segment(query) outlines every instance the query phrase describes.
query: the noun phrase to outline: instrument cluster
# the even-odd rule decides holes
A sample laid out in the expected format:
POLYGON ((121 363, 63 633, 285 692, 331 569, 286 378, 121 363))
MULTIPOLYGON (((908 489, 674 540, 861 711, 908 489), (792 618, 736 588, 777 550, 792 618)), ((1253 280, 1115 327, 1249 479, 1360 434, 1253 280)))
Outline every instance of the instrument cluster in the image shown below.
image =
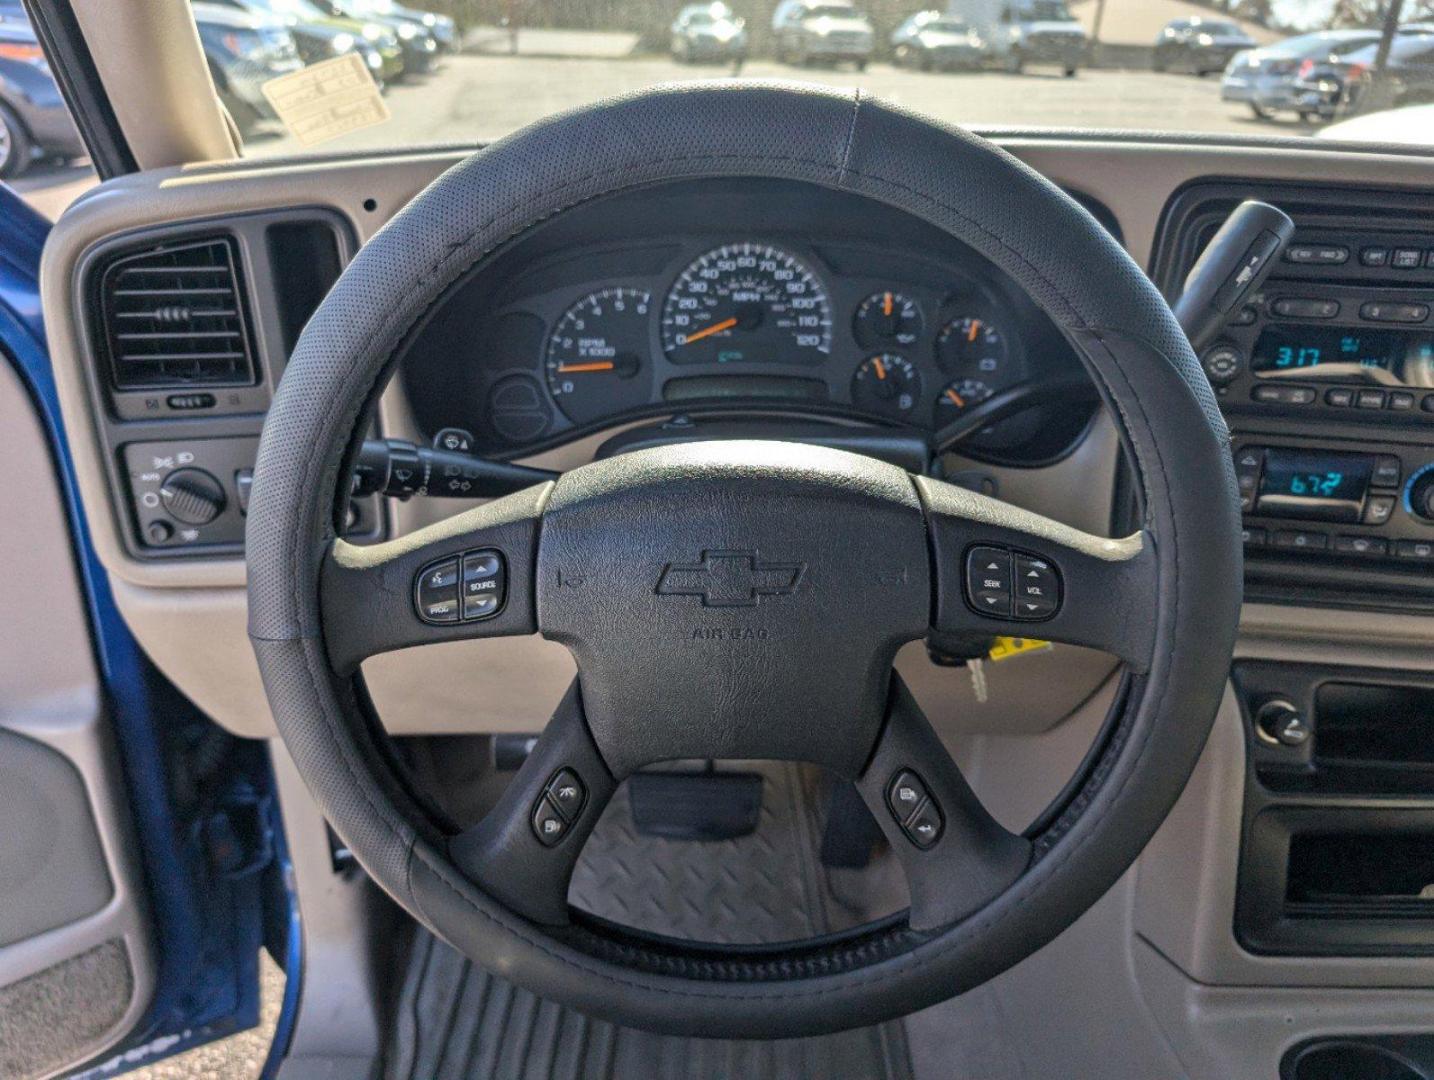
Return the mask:
POLYGON ((590 425, 656 402, 679 402, 689 408, 709 404, 801 402, 937 430, 996 392, 1027 377, 1026 348, 1018 326, 1009 323, 999 299, 982 283, 930 267, 909 266, 905 279, 834 274, 812 254, 781 244, 750 240, 717 244, 685 259, 667 281, 600 285, 528 298, 519 303, 552 325, 543 345, 544 386, 562 416, 574 426, 590 425))
MULTIPOLYGON (((411 342, 398 368, 418 427, 432 437, 451 427, 470 434, 474 453, 516 459, 586 437, 611 438, 632 425, 668 423, 679 418, 869 425, 913 432, 942 447, 941 433, 994 394, 1080 366, 1068 342, 1015 282, 966 245, 866 199, 772 181, 757 186, 704 183, 623 195, 523 238, 458 281, 411 342)), ((1026 411, 987 426, 961 443, 964 451, 997 463, 1038 465, 1062 455, 1085 430, 1093 411, 1092 402, 1042 398, 1026 411)))

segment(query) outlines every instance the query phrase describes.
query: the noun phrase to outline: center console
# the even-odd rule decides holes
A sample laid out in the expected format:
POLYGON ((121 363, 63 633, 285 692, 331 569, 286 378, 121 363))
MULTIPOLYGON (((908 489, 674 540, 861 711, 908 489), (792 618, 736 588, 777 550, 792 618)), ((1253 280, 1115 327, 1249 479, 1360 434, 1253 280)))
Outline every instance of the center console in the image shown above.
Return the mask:
POLYGON ((1380 609, 1434 609, 1434 280, 1434 199, 1408 193, 1360 192, 1267 184, 1203 183, 1186 188, 1170 203, 1157 249, 1156 280, 1172 298, 1206 242, 1241 198, 1270 201, 1295 219, 1296 232, 1264 286, 1236 310, 1200 360, 1230 427, 1245 526, 1247 599, 1380 609))

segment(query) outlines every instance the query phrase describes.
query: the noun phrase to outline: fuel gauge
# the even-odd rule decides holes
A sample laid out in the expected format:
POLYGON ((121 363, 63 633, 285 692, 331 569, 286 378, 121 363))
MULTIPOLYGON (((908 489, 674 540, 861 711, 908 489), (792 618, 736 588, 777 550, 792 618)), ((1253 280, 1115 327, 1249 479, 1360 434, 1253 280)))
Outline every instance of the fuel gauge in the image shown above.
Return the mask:
POLYGON ((868 358, 861 363, 854 374, 851 391, 854 404, 859 408, 897 418, 903 418, 912 411, 921 395, 921 376, 909 360, 895 353, 882 353, 868 358))
POLYGON ((893 343, 905 346, 914 343, 921 334, 923 323, 920 307, 914 300, 898 292, 887 290, 870 295, 858 306, 854 319, 854 333, 862 345, 871 348, 879 348, 893 343))

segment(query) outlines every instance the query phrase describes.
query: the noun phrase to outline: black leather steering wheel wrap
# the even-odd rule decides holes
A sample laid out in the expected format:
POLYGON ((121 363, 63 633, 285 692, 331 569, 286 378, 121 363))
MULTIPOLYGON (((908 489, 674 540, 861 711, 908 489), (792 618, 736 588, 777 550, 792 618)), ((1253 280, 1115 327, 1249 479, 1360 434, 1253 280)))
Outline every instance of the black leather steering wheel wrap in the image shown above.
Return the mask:
MULTIPOLYGON (((1227 434, 1202 371, 1163 299, 1125 252, 1075 200, 989 142, 849 91, 740 81, 659 88, 548 119, 480 151, 436 180, 364 247, 306 327, 267 417, 258 459, 247 530, 250 632, 278 729, 326 816, 366 869, 401 905, 479 964, 539 994, 614 1021, 659 1031, 717 1037, 787 1037, 838 1030, 911 1012, 982 983, 1048 942, 1098 899, 1131 864, 1181 792, 1207 737, 1227 676, 1241 602, 1239 515, 1227 434), (741 527, 762 533, 786 510, 820 524, 844 499, 924 548, 869 640, 849 627, 853 653, 874 670, 927 623, 948 629, 987 628, 962 597, 960 563, 973 542, 1053 554, 1067 577, 1063 613, 1034 633, 1116 651, 1132 670, 1130 690, 1105 742, 1063 810, 1028 838, 995 832, 898 679, 852 690, 850 740, 871 735, 873 747, 832 751, 818 730, 805 754, 786 728, 763 745, 774 755, 818 760, 854 781, 877 810, 893 768, 914 764, 949 807, 933 870, 900 850, 913 889, 913 914, 813 943, 728 948, 653 939, 564 912, 536 893, 564 868, 534 855, 526 808, 556 767, 577 766, 597 807, 626 772, 677 748, 659 717, 628 717, 645 674, 705 678, 700 667, 633 665, 629 686, 611 672, 582 685, 602 619, 570 621, 552 632, 579 657, 580 678, 490 821, 454 839, 423 813, 386 764, 358 705, 357 662, 377 650, 485 634, 535 632, 557 612, 559 551, 594 528, 633 536, 633 574, 605 565, 646 613, 668 618, 652 599, 663 564, 699 558, 698 533, 678 537, 645 518, 661 485, 694 508, 723 502, 741 527), (1119 425, 1142 499, 1143 530, 1128 541, 1105 542, 1008 506, 838 451, 794 452, 786 476, 767 472, 762 443, 727 449, 670 448, 613 459, 369 550, 336 540, 334 523, 347 452, 406 340, 458 279, 531 228, 588 201, 667 182, 712 177, 774 178, 844 190, 894 206, 967 243, 1021 285, 1071 340, 1119 425), (491 547, 510 553, 508 599, 500 615, 482 624, 427 628, 412 613, 413 574, 436 554, 491 547)), ((749 749, 739 717, 781 686, 780 671, 756 671, 745 691, 730 668, 718 702, 679 684, 663 691, 721 717, 704 749, 749 749)), ((805 566, 798 599, 829 615, 823 561, 851 558, 835 543, 805 551, 761 550, 760 558, 805 566)), ((797 619, 775 601, 754 606, 753 619, 797 619)), ((595 813, 552 851, 580 846, 595 813)), ((876 814, 896 849, 906 842, 889 815, 876 814)), ((859 556, 870 532, 846 538, 859 556)))

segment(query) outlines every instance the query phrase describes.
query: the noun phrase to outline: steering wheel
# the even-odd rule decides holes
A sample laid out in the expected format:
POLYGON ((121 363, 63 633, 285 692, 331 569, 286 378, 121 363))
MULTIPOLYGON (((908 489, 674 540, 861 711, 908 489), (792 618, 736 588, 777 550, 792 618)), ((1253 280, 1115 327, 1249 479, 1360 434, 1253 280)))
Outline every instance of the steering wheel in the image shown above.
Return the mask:
POLYGON ((306 327, 266 418, 247 527, 250 632, 278 729, 326 816, 369 873, 407 911, 480 965, 540 995, 615 1022, 668 1033, 721 1037, 795 1037, 869 1024, 930 1005, 990 979, 1056 936, 1104 893, 1131 864, 1179 795, 1203 746, 1228 673, 1242 593, 1239 518, 1227 433, 1197 362, 1163 299, 1121 247, 1070 197, 991 143, 853 92, 749 81, 661 87, 548 119, 472 155, 419 194, 358 253, 306 327), (698 443, 643 450, 594 463, 384 544, 356 548, 336 538, 354 445, 404 343, 460 276, 530 229, 605 195, 708 177, 773 178, 843 190, 897 208, 961 240, 1011 276, 1068 336, 1117 423, 1135 474, 1143 527, 1124 539, 1103 539, 927 477, 846 452, 777 442, 698 443), (577 854, 619 782, 653 762, 718 758, 810 761, 856 784, 909 878, 910 911, 839 935, 774 945, 725 946, 655 937, 569 909, 566 892, 577 854), (1060 805, 1023 836, 1006 831, 982 806, 892 668, 897 649, 929 631, 1029 635, 1106 650, 1128 665, 1129 691, 1060 805), (365 656, 424 643, 539 633, 568 647, 580 674, 497 806, 475 827, 450 836, 400 780, 366 714, 358 668, 365 656))

